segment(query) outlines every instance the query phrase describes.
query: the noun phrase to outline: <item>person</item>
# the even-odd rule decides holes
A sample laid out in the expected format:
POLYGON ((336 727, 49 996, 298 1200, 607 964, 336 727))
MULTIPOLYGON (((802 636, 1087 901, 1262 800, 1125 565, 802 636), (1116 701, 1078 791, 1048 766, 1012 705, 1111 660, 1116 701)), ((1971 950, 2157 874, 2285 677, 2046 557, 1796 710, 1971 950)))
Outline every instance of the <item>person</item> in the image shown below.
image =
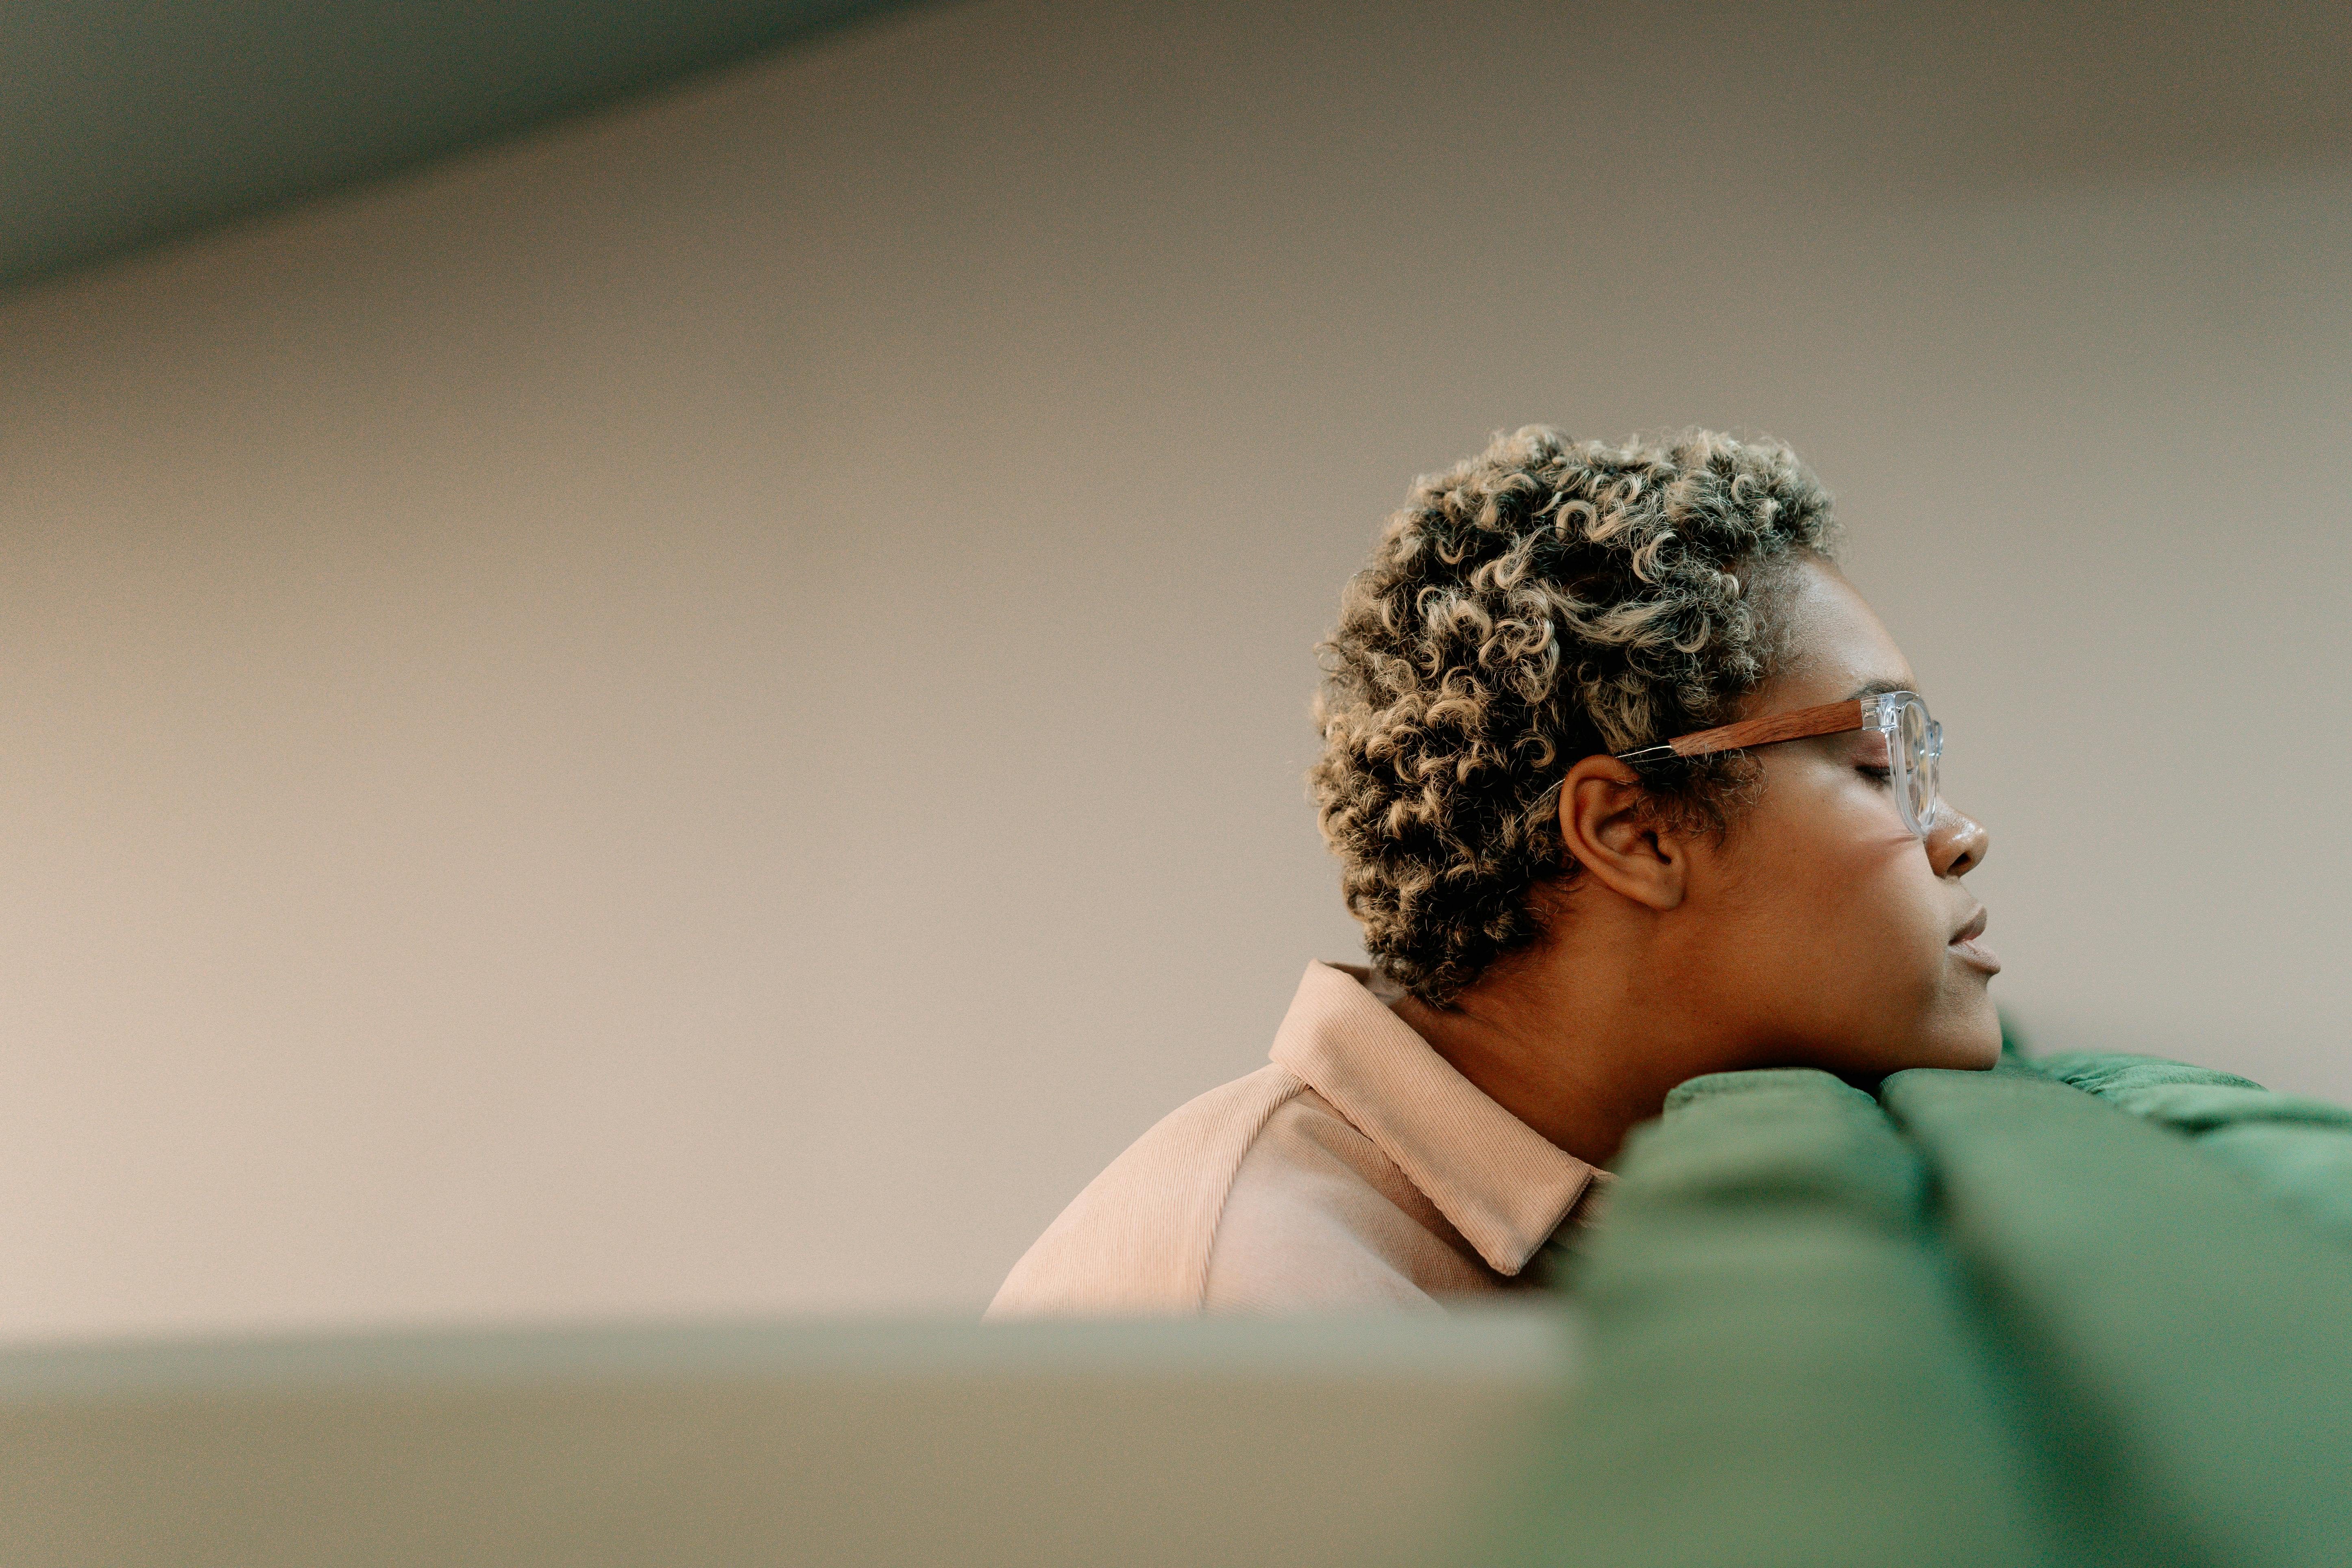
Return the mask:
POLYGON ((1619 1145, 1683 1080, 1712 1071, 1800 1065, 1866 1079, 1910 1067, 1989 1068, 2000 1050, 1983 909, 1962 881, 1988 853, 1986 830, 1939 795, 1940 737, 1899 646, 1834 563, 1831 497, 1785 446, 1701 431, 1610 446, 1531 426, 1415 486, 1345 592, 1317 708, 1324 745, 1310 783, 1370 965, 1310 964, 1263 1068, 1179 1108, 1112 1163, 1019 1259, 989 1315, 1291 1310, 1384 1305, 1425 1308, 1524 1286, 1540 1248, 1597 1215, 1619 1145))

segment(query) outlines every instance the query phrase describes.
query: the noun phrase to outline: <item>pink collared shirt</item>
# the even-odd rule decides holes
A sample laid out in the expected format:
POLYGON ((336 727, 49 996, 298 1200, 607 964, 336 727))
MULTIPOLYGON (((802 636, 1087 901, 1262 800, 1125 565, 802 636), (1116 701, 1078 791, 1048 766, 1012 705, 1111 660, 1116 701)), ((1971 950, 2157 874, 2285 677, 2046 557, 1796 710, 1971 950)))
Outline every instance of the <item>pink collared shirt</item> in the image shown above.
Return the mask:
POLYGON ((1066 1207, 1013 1268, 988 1310, 988 1316, 1287 1311, 1383 1305, 1435 1308, 1444 1299, 1513 1289, 1524 1266, 1572 1213, 1584 1219, 1608 1174, 1561 1151, 1473 1086, 1367 987, 1363 970, 1311 963, 1275 1039, 1269 1066, 1201 1096, 1166 1117, 1114 1161, 1066 1207))

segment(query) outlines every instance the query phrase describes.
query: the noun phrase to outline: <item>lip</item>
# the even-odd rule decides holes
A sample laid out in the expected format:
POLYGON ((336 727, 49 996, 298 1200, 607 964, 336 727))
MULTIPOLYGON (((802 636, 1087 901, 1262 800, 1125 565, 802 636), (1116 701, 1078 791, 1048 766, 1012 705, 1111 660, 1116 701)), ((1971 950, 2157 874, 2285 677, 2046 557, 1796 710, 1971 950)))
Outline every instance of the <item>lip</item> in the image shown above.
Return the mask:
POLYGON ((1998 973, 2001 967, 1999 958, 1993 952, 1978 942, 1988 925, 1988 912, 1980 905, 1971 920, 1948 939, 1948 950, 1972 966, 1979 969, 1989 975, 1998 973))

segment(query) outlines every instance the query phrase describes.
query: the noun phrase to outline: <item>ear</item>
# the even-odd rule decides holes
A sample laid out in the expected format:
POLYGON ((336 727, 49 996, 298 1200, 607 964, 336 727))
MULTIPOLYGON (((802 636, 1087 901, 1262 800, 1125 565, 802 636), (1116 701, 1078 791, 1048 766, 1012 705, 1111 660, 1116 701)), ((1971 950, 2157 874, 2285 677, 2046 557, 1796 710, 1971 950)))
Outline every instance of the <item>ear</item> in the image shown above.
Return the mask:
POLYGON ((1605 754, 1585 757, 1569 770, 1559 791, 1559 826, 1565 849, 1593 878, 1621 896, 1659 912, 1677 908, 1685 897, 1689 861, 1683 837, 1660 824, 1636 772, 1625 763, 1605 754))

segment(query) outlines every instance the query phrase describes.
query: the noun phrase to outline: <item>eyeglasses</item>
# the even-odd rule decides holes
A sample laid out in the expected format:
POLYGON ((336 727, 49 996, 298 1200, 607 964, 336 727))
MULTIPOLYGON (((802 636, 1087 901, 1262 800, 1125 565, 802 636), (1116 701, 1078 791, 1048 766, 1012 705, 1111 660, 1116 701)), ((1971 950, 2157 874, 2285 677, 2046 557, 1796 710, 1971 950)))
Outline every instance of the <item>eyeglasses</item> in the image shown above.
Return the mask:
POLYGON ((1929 716, 1925 701, 1916 692, 1899 690, 1824 704, 1783 714, 1749 720, 1680 736, 1664 743, 1617 755, 1617 760, 1636 763, 1678 757, 1685 759, 1805 738, 1859 731, 1876 731, 1885 737, 1889 767, 1896 806, 1907 828, 1924 839, 1936 824, 1939 805, 1938 784, 1943 740, 1942 726, 1929 716))

